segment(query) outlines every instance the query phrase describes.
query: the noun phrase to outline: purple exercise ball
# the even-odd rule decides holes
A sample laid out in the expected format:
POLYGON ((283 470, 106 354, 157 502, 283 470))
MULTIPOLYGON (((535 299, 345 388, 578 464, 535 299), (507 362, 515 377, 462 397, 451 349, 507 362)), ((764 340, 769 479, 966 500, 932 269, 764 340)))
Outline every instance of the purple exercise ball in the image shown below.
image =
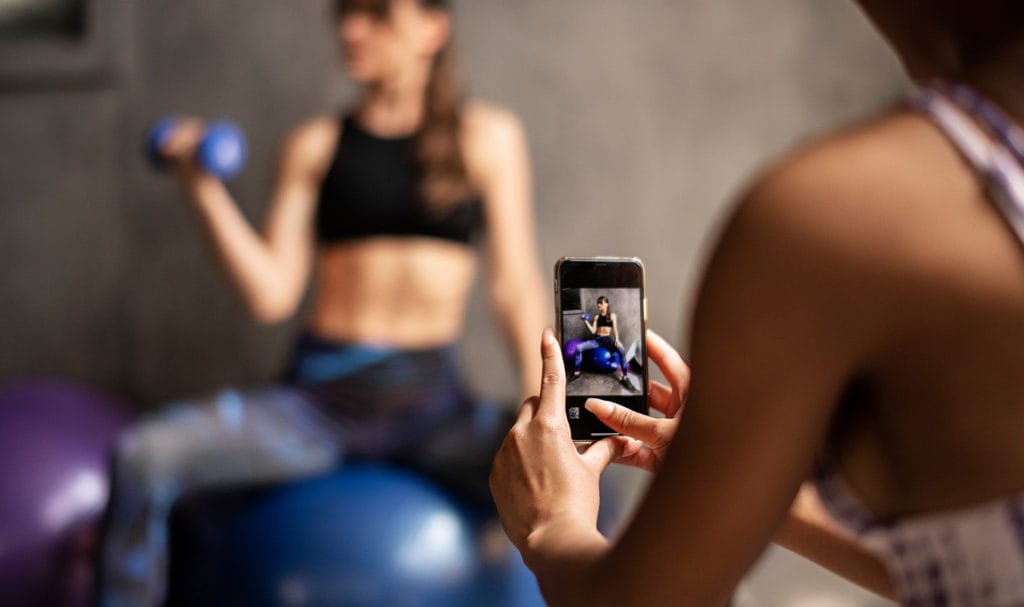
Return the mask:
POLYGON ((132 420, 127 407, 115 397, 74 383, 50 380, 35 380, 0 385, 0 604, 9 607, 76 607, 90 604, 100 519, 108 498, 108 453, 115 435, 132 420))
POLYGON ((584 341, 582 338, 575 338, 565 342, 563 350, 564 352, 564 356, 568 359, 573 359, 576 354, 578 346, 584 341))

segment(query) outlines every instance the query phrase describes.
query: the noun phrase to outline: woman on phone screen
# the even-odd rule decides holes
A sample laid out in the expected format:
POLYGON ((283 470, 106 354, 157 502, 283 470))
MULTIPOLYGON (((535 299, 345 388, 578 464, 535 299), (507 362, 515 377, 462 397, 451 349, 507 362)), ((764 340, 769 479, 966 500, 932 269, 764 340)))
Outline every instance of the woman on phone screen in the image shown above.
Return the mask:
POLYGON ((637 388, 630 382, 628 375, 626 354, 620 340, 616 314, 610 311, 610 302, 604 295, 597 297, 598 315, 591 320, 588 314, 583 314, 581 319, 593 337, 578 344, 574 354, 572 374, 568 376, 568 381, 573 381, 581 377, 583 359, 585 352, 598 348, 603 348, 617 358, 616 367, 616 377, 621 385, 631 392, 636 392, 637 388))

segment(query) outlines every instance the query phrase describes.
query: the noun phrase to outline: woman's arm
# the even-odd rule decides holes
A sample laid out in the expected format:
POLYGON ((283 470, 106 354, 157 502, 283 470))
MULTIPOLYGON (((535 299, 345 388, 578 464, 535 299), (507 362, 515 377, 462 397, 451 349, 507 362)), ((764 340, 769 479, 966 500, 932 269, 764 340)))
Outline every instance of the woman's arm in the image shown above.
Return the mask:
POLYGON ((260 322, 271 323, 283 320, 292 314, 298 306, 308 280, 315 248, 312 225, 318 186, 330 159, 339 128, 329 120, 323 119, 311 122, 299 128, 289 136, 282 149, 276 184, 263 234, 256 231, 245 218, 225 186, 220 180, 199 170, 191 160, 190 145, 201 136, 202 126, 195 122, 185 126, 185 132, 175 135, 170 144, 175 150, 180 179, 196 210, 206 234, 230 280, 240 293, 251 315, 260 322))
POLYGON ((596 316, 589 321, 585 318, 581 318, 588 330, 590 334, 596 334, 597 326, 597 320, 596 316))
MULTIPOLYGON (((614 313, 610 313, 610 316, 612 324, 612 333, 615 343, 617 347, 622 348, 618 330, 617 319, 617 315, 614 313)), ((625 363, 625 361, 622 362, 625 363)))
MULTIPOLYGON (((721 239, 705 276, 694 317, 692 342, 693 376, 686 413, 634 521, 613 547, 603 542, 588 516, 579 485, 589 483, 565 447, 570 441, 564 424, 564 398, 544 399, 518 422, 497 459, 492 483, 505 526, 535 573, 551 604, 642 604, 723 605, 740 579, 777 532, 827 433, 836 401, 875 336, 864 293, 841 278, 848 268, 849 240, 842 237, 843 222, 832 225, 821 209, 822 193, 806 187, 802 174, 772 178, 749 196, 721 239), (537 483, 542 476, 563 482, 537 483)), ((634 449, 621 439, 594 444, 604 451, 634 449)), ((545 386, 557 384, 563 373, 554 365, 545 368, 545 386)))
MULTIPOLYGON (((842 577, 885 598, 895 599, 894 583, 881 560, 858 544, 853 536, 836 525, 822 505, 813 485, 808 482, 803 485, 773 541, 842 577)), ((612 402, 595 399, 587 401, 587 408, 612 429, 641 443, 628 456, 617 458, 616 462, 656 473, 677 429, 688 385, 688 370, 678 355, 656 334, 648 332, 648 344, 650 357, 669 379, 672 388, 651 380, 650 407, 664 414, 664 418, 649 417, 612 402)))
POLYGON ((896 596, 893 581, 881 560, 856 542, 854 538, 835 524, 824 510, 814 487, 806 483, 801 489, 790 510, 788 517, 774 538, 775 543, 788 549, 848 580, 883 597, 895 600, 896 596))
POLYGON ((535 337, 547 323, 551 306, 540 275, 532 205, 532 180, 526 139, 518 119, 506 111, 476 103, 467 106, 465 118, 467 162, 472 176, 484 195, 487 233, 488 286, 489 300, 519 366, 522 394, 536 393, 540 364, 535 354, 535 337))
MULTIPOLYGON (((780 528, 773 541, 844 578, 885 598, 896 598, 893 582, 881 560, 858 544, 853 536, 837 526, 825 509, 812 483, 805 482, 790 508, 786 521, 780 528)), ((590 399, 586 407, 611 429, 640 443, 625 457, 621 457, 615 462, 653 472, 657 471, 676 431, 685 404, 689 381, 689 369, 675 351, 658 334, 648 331, 647 341, 650 358, 668 379, 670 386, 651 380, 649 407, 664 414, 662 418, 650 417, 609 401, 590 399)))

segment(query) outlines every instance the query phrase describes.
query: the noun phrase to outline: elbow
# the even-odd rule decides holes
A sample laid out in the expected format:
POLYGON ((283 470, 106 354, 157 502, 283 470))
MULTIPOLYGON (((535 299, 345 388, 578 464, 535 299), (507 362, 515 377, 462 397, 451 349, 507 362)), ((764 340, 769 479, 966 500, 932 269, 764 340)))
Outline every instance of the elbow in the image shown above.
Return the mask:
POLYGON ((491 290, 489 294, 489 301, 492 309, 500 318, 512 317, 515 313, 516 309, 515 302, 516 301, 514 293, 502 290, 491 290))
POLYGON ((493 309, 499 313, 504 313, 514 310, 516 300, 515 283, 506 279, 495 279, 490 282, 488 293, 488 299, 493 309))
POLYGON ((497 273, 493 276, 489 286, 489 297, 494 308, 516 311, 520 310, 523 305, 543 307, 544 293, 541 279, 539 274, 525 269, 521 270, 497 273))
POLYGON ((294 314, 298 306, 298 301, 293 298, 279 297, 256 298, 249 301, 248 309, 250 317, 260 325, 269 326, 281 323, 291 318, 294 314))
POLYGON ((241 284, 240 290, 251 318, 260 325, 274 325, 290 319, 296 313, 302 302, 305 291, 306 284, 297 272, 276 272, 261 276, 260 279, 241 284))

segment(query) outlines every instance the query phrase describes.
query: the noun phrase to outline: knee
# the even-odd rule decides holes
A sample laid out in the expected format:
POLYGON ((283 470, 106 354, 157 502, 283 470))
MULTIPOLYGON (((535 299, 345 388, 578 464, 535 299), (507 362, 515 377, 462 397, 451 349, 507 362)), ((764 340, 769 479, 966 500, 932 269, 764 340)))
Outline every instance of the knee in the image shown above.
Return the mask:
POLYGON ((199 413, 176 407, 157 416, 145 420, 130 428, 119 436, 114 445, 113 456, 114 474, 123 477, 132 477, 136 482, 164 477, 174 471, 185 452, 190 448, 189 427, 195 425, 188 420, 195 418, 199 413))
POLYGON ((163 453, 165 449, 160 446, 164 441, 153 429, 144 427, 136 427, 122 434, 115 443, 112 455, 112 463, 113 473, 118 483, 131 483, 136 484, 143 483, 159 474, 154 470, 159 466, 166 465, 167 460, 163 453))

